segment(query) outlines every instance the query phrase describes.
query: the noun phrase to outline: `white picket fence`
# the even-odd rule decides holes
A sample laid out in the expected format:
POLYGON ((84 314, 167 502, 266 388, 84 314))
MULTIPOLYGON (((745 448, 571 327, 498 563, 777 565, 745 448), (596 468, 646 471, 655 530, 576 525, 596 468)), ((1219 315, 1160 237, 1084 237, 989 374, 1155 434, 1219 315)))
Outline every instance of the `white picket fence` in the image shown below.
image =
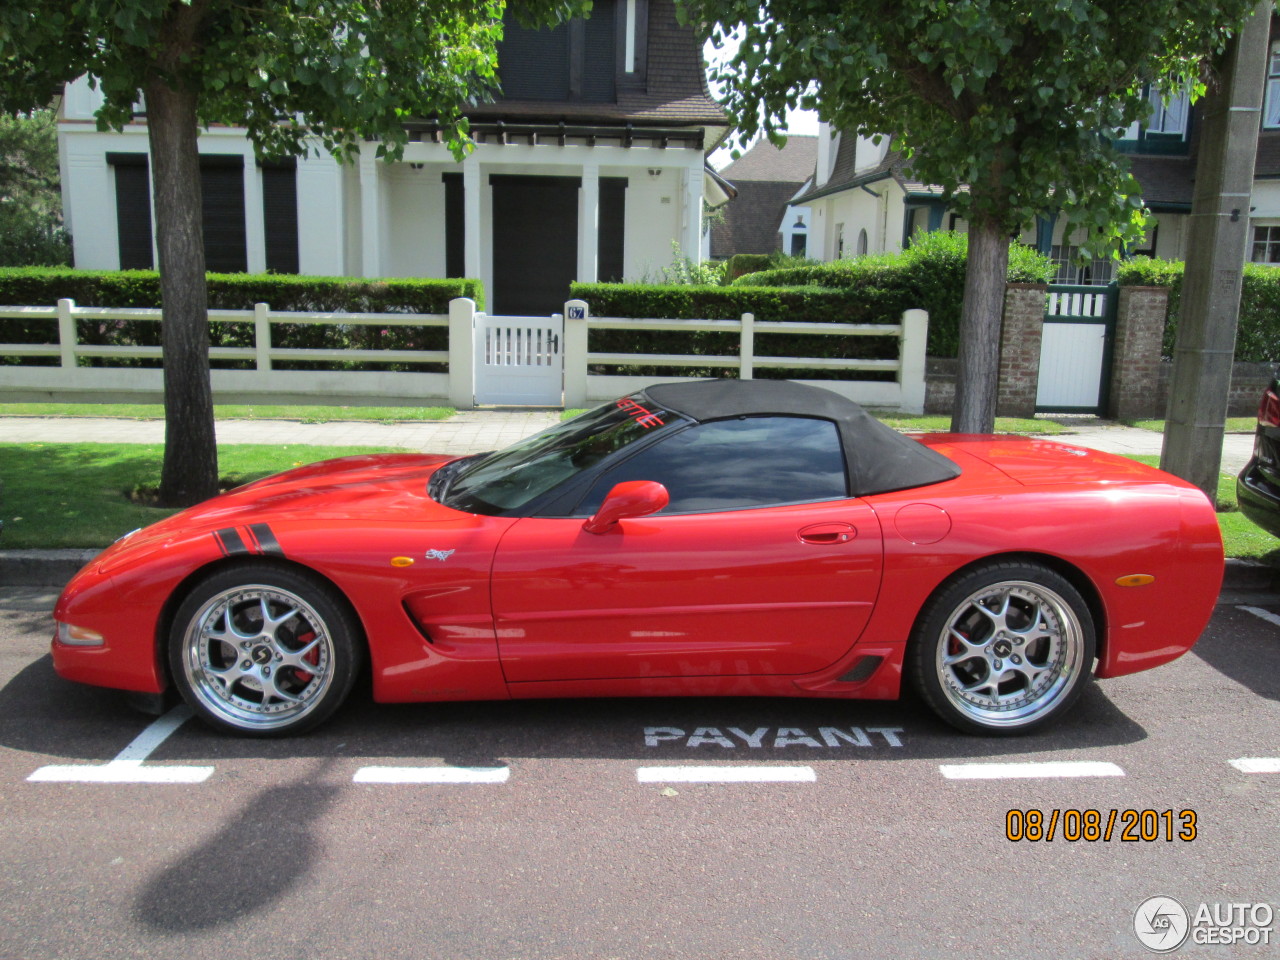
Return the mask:
POLYGON ((590 317, 585 301, 571 301, 566 304, 564 400, 566 407, 578 407, 630 393, 653 383, 685 378, 678 376, 680 368, 737 367, 741 379, 751 379, 756 368, 892 373, 894 380, 798 380, 838 392, 864 405, 921 414, 924 408, 928 314, 923 309, 906 310, 899 324, 862 324, 792 321, 758 321, 748 312, 737 320, 687 320, 590 317), (681 355, 590 352, 587 348, 589 330, 619 330, 665 332, 716 332, 737 334, 740 349, 736 355, 681 355), (758 355, 755 346, 756 334, 788 334, 872 338, 895 337, 899 343, 897 359, 865 359, 758 355), (590 374, 591 365, 628 365, 671 368, 677 375, 664 377, 590 374))
MULTIPOLYGON (((907 310, 899 324, 850 324, 785 321, 760 322, 749 313, 736 320, 592 318, 582 300, 565 304, 563 405, 574 408, 619 396, 651 383, 681 378, 681 369, 714 367, 735 369, 746 380, 765 367, 848 371, 850 379, 809 381, 878 408, 923 412, 927 315, 923 310, 907 310), (612 354, 588 352, 587 337, 591 330, 621 329, 672 332, 714 331, 736 333, 740 350, 736 355, 612 354), (757 333, 781 333, 820 336, 894 337, 899 341, 898 359, 845 359, 761 356, 754 350, 757 333), (671 368, 670 378, 592 374, 592 365, 628 365, 671 368), (895 374, 892 381, 858 380, 856 374, 869 371, 895 374)), ((450 302, 448 314, 273 312, 266 303, 249 310, 209 310, 210 323, 253 323, 254 346, 211 348, 210 359, 251 361, 252 369, 212 369, 211 376, 215 402, 274 403, 418 403, 437 399, 463 410, 487 399, 477 396, 476 308, 473 301, 463 298, 450 302), (272 327, 282 324, 323 324, 388 327, 447 327, 449 347, 446 351, 284 348, 273 346, 272 327), (287 361, 352 361, 448 364, 448 373, 276 369, 275 364, 287 361)), ((0 401, 157 402, 163 395, 163 371, 158 368, 82 366, 81 358, 160 359, 160 347, 90 345, 79 342, 77 320, 162 322, 160 309, 80 307, 70 300, 60 300, 56 306, 0 306, 0 318, 56 320, 57 343, 0 343, 0 353, 14 357, 57 357, 58 365, 32 366, 0 363, 0 401)))

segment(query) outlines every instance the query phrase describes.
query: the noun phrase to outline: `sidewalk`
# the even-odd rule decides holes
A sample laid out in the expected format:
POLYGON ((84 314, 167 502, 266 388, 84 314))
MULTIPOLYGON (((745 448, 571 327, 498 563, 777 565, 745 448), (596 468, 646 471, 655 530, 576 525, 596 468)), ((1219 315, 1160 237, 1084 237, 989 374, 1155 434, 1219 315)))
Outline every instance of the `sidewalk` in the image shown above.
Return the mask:
MULTIPOLYGON (((447 421, 391 423, 337 421, 311 424, 289 421, 253 420, 226 420, 215 423, 218 443, 229 444, 368 446, 389 447, 433 453, 461 455, 499 449, 559 422, 560 410, 498 407, 472 411, 461 411, 447 421)), ((48 418, 0 417, 0 442, 43 443, 100 442, 107 443, 164 443, 164 421, 97 418, 48 418)), ((0 584, 60 586, 97 552, 93 550, 29 551, 0 551, 0 584)), ((1072 432, 1049 439, 1124 455, 1161 453, 1162 434, 1085 417, 1062 418, 1072 432)), ((1224 440, 1222 472, 1238 474, 1252 454, 1253 434, 1229 434, 1224 440)), ((1266 589, 1272 574, 1247 563, 1228 564, 1228 583, 1223 586, 1236 589, 1266 589)))

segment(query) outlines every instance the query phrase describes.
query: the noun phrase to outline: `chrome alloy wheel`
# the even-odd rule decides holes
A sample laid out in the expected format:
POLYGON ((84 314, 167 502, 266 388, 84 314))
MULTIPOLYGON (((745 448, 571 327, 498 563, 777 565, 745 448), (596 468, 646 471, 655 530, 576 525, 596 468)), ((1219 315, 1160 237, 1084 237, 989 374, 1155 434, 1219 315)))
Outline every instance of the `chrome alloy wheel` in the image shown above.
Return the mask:
POLYGON ((205 600, 188 622, 182 641, 182 671, 192 694, 208 712, 231 727, 264 733, 293 726, 322 703, 334 679, 335 650, 333 636, 324 619, 308 601, 291 590, 278 586, 251 583, 220 590, 205 600))
POLYGON ((979 726, 1011 728, 1029 724, 1052 710, 1071 692, 1086 666, 1084 629, 1074 609, 1060 594, 1042 583, 1011 579, 980 588, 953 607, 937 640, 934 667, 944 697, 956 712, 979 726))

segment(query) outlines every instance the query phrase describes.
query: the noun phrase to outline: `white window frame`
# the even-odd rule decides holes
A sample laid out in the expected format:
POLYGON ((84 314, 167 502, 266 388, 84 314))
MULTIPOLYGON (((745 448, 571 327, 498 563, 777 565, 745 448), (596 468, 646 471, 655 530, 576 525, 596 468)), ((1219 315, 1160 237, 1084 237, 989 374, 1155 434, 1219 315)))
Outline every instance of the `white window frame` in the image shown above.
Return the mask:
POLYGON ((1189 97, 1186 91, 1181 91, 1167 100, 1154 86, 1148 93, 1148 98, 1152 105, 1152 113, 1144 126, 1147 133, 1174 135, 1185 138, 1190 105, 1189 97))
POLYGON ((1249 253, 1249 262, 1273 265, 1280 265, 1280 222, 1255 222, 1251 226, 1249 253), (1257 255, 1262 254, 1261 258, 1257 255))
POLYGON ((1263 129, 1280 129, 1280 39, 1271 44, 1268 65, 1264 111, 1263 116, 1263 129))

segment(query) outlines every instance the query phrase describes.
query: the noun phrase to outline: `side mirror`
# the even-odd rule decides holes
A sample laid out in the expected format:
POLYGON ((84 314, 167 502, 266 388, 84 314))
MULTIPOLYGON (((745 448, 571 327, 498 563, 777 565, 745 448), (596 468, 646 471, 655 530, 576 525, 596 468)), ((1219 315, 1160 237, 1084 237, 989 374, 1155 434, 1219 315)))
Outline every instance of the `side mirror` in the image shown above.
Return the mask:
POLYGON ((662 484, 652 481, 627 481, 616 485, 609 491, 596 514, 582 524, 586 532, 597 534, 605 533, 623 519, 645 516, 663 509, 669 502, 669 493, 662 484))

